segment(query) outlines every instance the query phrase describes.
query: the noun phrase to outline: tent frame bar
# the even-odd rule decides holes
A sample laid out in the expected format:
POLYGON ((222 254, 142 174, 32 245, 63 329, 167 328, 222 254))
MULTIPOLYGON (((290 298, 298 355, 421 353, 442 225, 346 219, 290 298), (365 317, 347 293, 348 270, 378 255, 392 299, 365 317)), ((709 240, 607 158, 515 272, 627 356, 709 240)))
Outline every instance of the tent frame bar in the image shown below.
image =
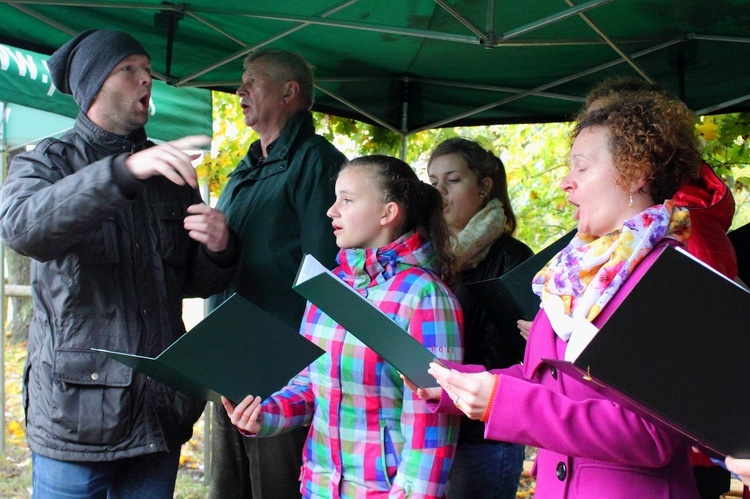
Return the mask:
MULTIPOLYGON (((594 23, 581 11, 578 16, 603 40, 626 62, 645 80, 650 83, 655 83, 655 81, 641 68, 622 50, 594 23)), ((568 5, 573 5, 571 0, 565 0, 568 5)))
MULTIPOLYGON (((242 49, 235 53, 186 77, 171 83, 177 86, 182 86, 186 83, 218 67, 220 67, 233 61, 238 58, 246 56, 247 54, 286 36, 302 29, 310 25, 310 22, 301 22, 299 25, 272 36, 251 46, 247 45, 242 49)), ((331 15, 359 0, 347 0, 319 14, 319 17, 324 18, 331 15)))
MULTIPOLYGON (((94 0, 0 0, 0 4, 7 4, 44 23, 69 35, 76 35, 70 28, 33 10, 31 6, 93 7, 115 9, 148 10, 163 12, 173 11, 191 17, 239 46, 237 51, 185 77, 171 78, 158 74, 154 76, 176 86, 214 88, 241 84, 237 82, 226 81, 198 82, 198 77, 309 26, 316 25, 440 41, 473 44, 482 47, 500 50, 504 47, 562 45, 608 45, 617 55, 617 59, 527 90, 519 90, 487 86, 445 82, 445 86, 509 93, 513 95, 414 129, 409 129, 409 104, 403 101, 398 123, 389 123, 324 87, 325 82, 343 82, 347 79, 319 79, 316 86, 319 90, 372 122, 403 135, 446 125, 530 96, 574 101, 573 97, 546 92, 546 90, 614 66, 625 63, 646 81, 654 83, 653 78, 635 61, 641 56, 681 42, 699 40, 711 42, 750 43, 750 38, 714 36, 690 33, 673 40, 650 40, 655 46, 628 55, 623 48, 626 41, 616 43, 587 16, 588 12, 614 0, 588 0, 576 6, 573 0, 565 0, 560 11, 499 34, 495 32, 495 14, 499 7, 496 0, 485 0, 484 28, 457 8, 448 0, 433 0, 436 5, 457 21, 467 30, 466 34, 352 21, 330 19, 334 14, 356 4, 359 0, 341 0, 312 16, 299 16, 261 11, 242 11, 214 6, 197 9, 187 4, 145 4, 129 2, 102 3, 94 0), (246 18, 263 19, 284 23, 278 32, 250 44, 219 28, 202 15, 208 13, 241 16, 246 18), (539 29, 569 18, 579 16, 589 27, 593 36, 588 39, 562 41, 556 40, 515 39, 539 29)), ((425 83, 442 84, 438 81, 422 79, 412 74, 393 77, 394 82, 413 84, 425 83)), ((701 112, 712 112, 748 100, 745 96, 703 108, 701 112)), ((649 38, 628 41, 649 44, 649 38)))
POLYGON ((399 130, 386 122, 381 120, 367 111, 360 107, 330 91, 316 84, 315 87, 321 91, 355 111, 361 114, 376 123, 380 126, 396 133, 401 133, 399 130))
MULTIPOLYGON (((443 126, 453 121, 475 115, 490 109, 530 96, 536 96, 541 92, 548 89, 582 77, 624 63, 623 59, 618 59, 596 66, 580 72, 537 87, 508 98, 493 102, 488 104, 434 123, 426 125, 410 132, 413 133, 443 126)), ((676 39, 642 50, 630 56, 634 59, 684 41, 681 39, 676 39)))

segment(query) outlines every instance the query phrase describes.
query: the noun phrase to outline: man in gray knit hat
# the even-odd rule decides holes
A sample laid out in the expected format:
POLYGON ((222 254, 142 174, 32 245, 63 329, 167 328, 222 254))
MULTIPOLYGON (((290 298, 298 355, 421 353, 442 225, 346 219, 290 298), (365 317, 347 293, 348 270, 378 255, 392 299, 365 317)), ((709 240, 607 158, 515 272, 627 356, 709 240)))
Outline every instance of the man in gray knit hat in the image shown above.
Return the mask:
POLYGON ((90 349, 99 348, 155 357, 186 331, 181 318, 182 296, 209 296, 223 290, 232 276, 239 251, 237 236, 227 228, 224 214, 202 203, 188 149, 206 145, 208 137, 188 137, 154 146, 145 135, 152 81, 151 61, 142 45, 129 35, 118 31, 90 30, 79 35, 53 53, 47 65, 57 90, 72 95, 81 108, 73 129, 58 139, 46 139, 33 150, 13 158, 0 200, 0 234, 6 245, 31 258, 33 315, 30 327, 23 393, 28 443, 32 452, 34 497, 173 497, 181 445, 188 440, 205 402, 191 399, 90 349))

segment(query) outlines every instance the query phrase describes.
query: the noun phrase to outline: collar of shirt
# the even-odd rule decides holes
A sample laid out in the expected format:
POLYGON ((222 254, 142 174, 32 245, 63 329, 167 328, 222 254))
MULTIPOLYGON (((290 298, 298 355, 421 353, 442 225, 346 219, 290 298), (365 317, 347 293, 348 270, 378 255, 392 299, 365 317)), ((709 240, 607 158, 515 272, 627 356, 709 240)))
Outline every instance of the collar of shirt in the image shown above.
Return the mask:
MULTIPOLYGON (((251 163, 253 167, 260 167, 266 160, 267 156, 263 156, 263 153, 260 140, 259 140, 252 144, 249 151, 251 163)), ((269 156, 278 139, 275 140, 266 147, 266 150, 269 156)))

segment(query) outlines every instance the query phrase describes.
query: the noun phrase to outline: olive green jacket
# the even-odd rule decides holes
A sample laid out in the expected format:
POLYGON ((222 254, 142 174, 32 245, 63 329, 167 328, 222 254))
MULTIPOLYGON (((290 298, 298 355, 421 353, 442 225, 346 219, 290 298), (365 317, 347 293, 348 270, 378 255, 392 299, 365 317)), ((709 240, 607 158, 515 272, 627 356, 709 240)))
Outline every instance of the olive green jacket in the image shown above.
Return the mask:
POLYGON ((259 140, 252 144, 248 153, 233 172, 219 199, 217 208, 226 214, 228 224, 240 237, 242 249, 238 267, 228 290, 211 298, 211 307, 215 308, 235 291, 296 329, 300 326, 306 301, 291 288, 303 254, 311 254, 329 268, 334 268, 337 249, 330 220, 325 213, 335 200, 334 188, 337 173, 346 158, 328 141, 314 132, 311 112, 304 111, 292 118, 270 149, 267 158, 261 160, 259 140))

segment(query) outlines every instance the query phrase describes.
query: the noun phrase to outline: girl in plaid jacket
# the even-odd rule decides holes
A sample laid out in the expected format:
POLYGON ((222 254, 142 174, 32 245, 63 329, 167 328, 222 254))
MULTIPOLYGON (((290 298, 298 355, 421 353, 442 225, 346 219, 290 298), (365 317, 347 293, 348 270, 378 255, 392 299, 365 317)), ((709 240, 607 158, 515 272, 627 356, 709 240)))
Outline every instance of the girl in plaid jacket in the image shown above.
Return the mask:
MULTIPOLYGON (((446 497, 446 484, 457 437, 458 417, 431 413, 424 402, 406 388, 398 372, 374 352, 309 302, 300 332, 327 352, 265 401, 251 395, 234 407, 226 398, 223 402, 232 422, 249 437, 271 436, 309 423, 310 429, 302 458, 301 491, 304 498, 394 497, 435 498, 446 497)), ((429 185, 420 181, 408 164, 386 155, 357 158, 344 166, 336 181, 336 202, 328 211, 340 251, 334 273, 373 303, 440 358, 453 361, 462 360, 461 333, 463 319, 458 301, 441 278, 450 281, 455 274, 455 260, 450 250, 440 194, 429 185)))

